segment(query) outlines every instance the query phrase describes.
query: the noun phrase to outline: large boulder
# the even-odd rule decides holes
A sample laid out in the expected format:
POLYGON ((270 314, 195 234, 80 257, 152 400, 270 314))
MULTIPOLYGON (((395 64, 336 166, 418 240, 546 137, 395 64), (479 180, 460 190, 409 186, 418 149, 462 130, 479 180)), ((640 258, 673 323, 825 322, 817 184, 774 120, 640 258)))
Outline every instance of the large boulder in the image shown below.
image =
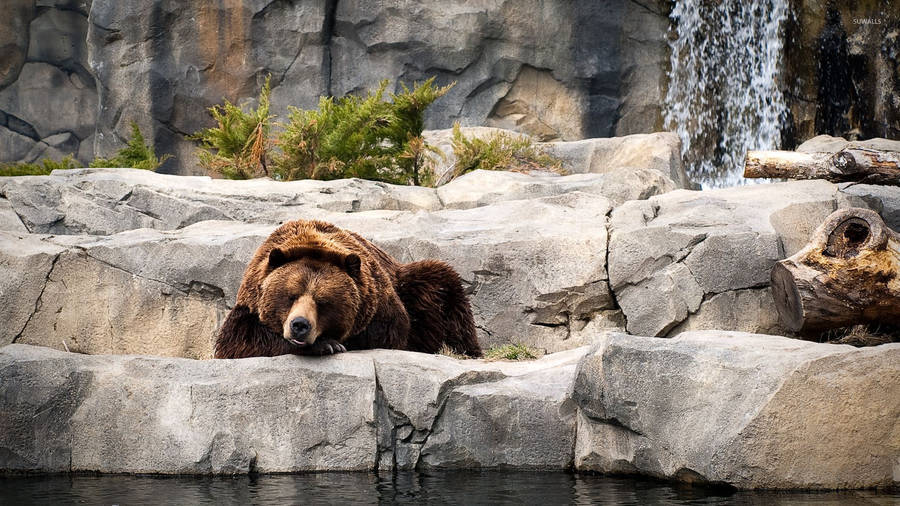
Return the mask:
POLYGON ((228 474, 258 472, 463 468, 564 469, 572 466, 575 435, 575 408, 569 397, 577 363, 587 348, 548 356, 529 363, 490 363, 395 351, 353 352, 325 359, 293 356, 205 361, 139 356, 89 356, 15 344, 0 349, 0 472, 19 471, 51 472, 74 471, 181 474, 228 474))
POLYGON ((676 189, 676 185, 667 177, 654 170, 644 170, 624 171, 605 174, 576 174, 565 176, 537 174, 527 174, 503 171, 476 170, 459 177, 444 185, 437 188, 437 196, 445 208, 464 209, 476 207, 507 200, 522 200, 562 194, 576 191, 601 195, 610 200, 614 206, 629 200, 644 199, 676 189))
POLYGON ((0 196, 5 196, 32 233, 107 235, 139 228, 171 230, 208 220, 232 220, 246 222, 277 223, 300 217, 311 207, 343 213, 378 209, 399 210, 438 210, 441 205, 433 189, 419 187, 391 185, 372 181, 352 179, 329 181, 306 180, 290 182, 276 182, 264 179, 245 181, 212 179, 207 176, 174 176, 133 169, 75 169, 54 172, 49 176, 9 178, 0 179, 0 196))
POLYGON ((548 355, 531 362, 489 362, 390 350, 371 350, 324 358, 295 356, 207 361, 141 356, 90 356, 18 344, 0 347, 0 471, 62 472, 75 471, 220 474, 333 470, 524 469, 561 469, 638 474, 695 483, 725 484, 741 488, 820 489, 898 486, 895 469, 900 447, 896 423, 900 413, 900 343, 861 349, 777 337, 727 332, 691 332, 667 340, 618 334, 600 336, 593 346, 548 355))
MULTIPOLYGON (((148 353, 199 358, 211 356, 214 332, 234 302, 245 266, 255 250, 275 227, 273 214, 257 215, 258 224, 229 221, 203 221, 177 229, 191 214, 166 213, 180 201, 211 214, 219 209, 198 204, 202 194, 156 195, 138 204, 137 195, 156 193, 112 179, 77 179, 69 186, 56 184, 53 177, 12 178, 2 190, 18 215, 7 213, 11 222, 0 243, 2 254, 17 258, 33 244, 59 249, 47 258, 53 270, 40 275, 10 268, 9 291, 3 295, 14 301, 20 287, 40 294, 40 299, 19 308, 28 322, 3 340, 77 350, 86 353, 148 353), (143 228, 106 235, 47 235, 22 233, 12 218, 22 216, 27 227, 44 232, 80 232, 85 225, 102 232, 131 224, 116 221, 120 215, 135 216, 137 227, 145 223, 162 229, 143 228), (157 206, 146 206, 158 198, 157 206), (134 202, 134 208, 121 202, 134 202)), ((375 210, 356 212, 337 212, 319 207, 314 199, 323 195, 316 189, 311 202, 289 210, 273 206, 281 219, 322 219, 364 235, 404 263, 431 257, 445 260, 458 270, 470 295, 482 346, 517 341, 552 351, 580 346, 595 328, 621 327, 621 319, 609 291, 606 272, 607 216, 612 206, 604 196, 576 191, 527 200, 502 201, 472 209, 451 209, 429 212, 375 210)), ((369 183, 336 180, 330 186, 358 196, 369 183)), ((239 210, 240 200, 210 199, 224 210, 239 210)), ((301 182, 304 188, 326 183, 301 182)), ((241 211, 252 217, 250 205, 241 211)), ((30 255, 27 262, 44 258, 30 255)))
POLYGON ((869 205, 861 196, 842 193, 837 185, 822 181, 800 181, 694 192, 680 190, 641 201, 631 201, 614 210, 610 218, 609 274, 611 288, 626 319, 628 332, 640 335, 666 336, 693 329, 721 329, 768 333, 781 333, 769 286, 770 271, 775 262, 800 250, 818 226, 836 208, 869 205))
POLYGON ((683 333, 669 340, 614 334, 599 341, 579 365, 572 397, 580 408, 575 461, 576 470, 610 473, 634 473, 682 481, 731 485, 739 488, 824 489, 887 487, 899 484, 897 461, 900 451, 900 343, 860 349, 844 345, 820 344, 780 337, 713 331, 683 333))
POLYGON ((446 357, 406 353, 372 352, 379 384, 379 469, 480 468, 561 469, 571 467, 575 432, 575 409, 569 397, 577 363, 588 349, 584 347, 545 356, 538 361, 518 363, 471 361, 462 362, 446 357))
POLYGON ((372 360, 358 354, 346 354, 327 361, 293 356, 225 361, 201 361, 133 356, 87 356, 22 345, 13 345, 0 349, 0 448, 0 469, 7 471, 95 471, 116 473, 213 474, 373 469, 376 452, 375 437, 375 378, 372 360))
MULTIPOLYGON (((639 134, 607 138, 594 138, 575 141, 542 142, 534 144, 537 149, 559 160, 564 171, 570 174, 602 174, 619 181, 642 179, 670 180, 676 188, 692 188, 684 169, 681 156, 681 142, 675 133, 660 132, 651 134, 639 134), (648 173, 654 170, 657 174, 648 173)), ((435 147, 439 152, 431 156, 438 183, 442 185, 450 181, 456 161, 453 145, 453 129, 423 131, 426 142, 435 147)), ((487 140, 500 135, 515 139, 522 138, 534 140, 531 136, 513 131, 490 127, 461 127, 460 131, 465 138, 487 140)), ((631 180, 631 185, 642 185, 631 180)))
POLYGON ((620 137, 587 139, 570 142, 545 143, 540 145, 549 154, 562 160, 565 168, 574 173, 599 173, 603 174, 644 169, 656 170, 676 183, 679 188, 691 188, 691 184, 684 170, 681 153, 681 142, 676 134, 668 132, 660 132, 651 134, 637 134, 620 137))

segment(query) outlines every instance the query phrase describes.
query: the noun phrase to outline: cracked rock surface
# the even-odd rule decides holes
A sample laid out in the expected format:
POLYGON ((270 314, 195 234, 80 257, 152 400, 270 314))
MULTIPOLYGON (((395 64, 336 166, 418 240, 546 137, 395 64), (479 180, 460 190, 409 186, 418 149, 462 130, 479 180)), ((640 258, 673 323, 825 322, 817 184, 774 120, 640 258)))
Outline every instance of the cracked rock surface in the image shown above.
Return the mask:
POLYGON ((634 473, 681 481, 732 485, 739 488, 818 489, 885 487, 898 484, 897 457, 900 452, 900 343, 864 348, 814 343, 782 337, 719 331, 685 332, 671 339, 652 339, 613 333, 600 339, 580 362, 572 394, 579 408, 575 468, 601 472, 634 473))
POLYGON ((568 399, 577 363, 587 347, 552 355, 529 363, 490 363, 387 350, 346 353, 325 359, 293 356, 207 361, 140 356, 88 356, 15 343, 0 351, 0 471, 77 471, 224 474, 262 472, 482 467, 561 469, 571 467, 575 432, 575 405, 568 399), (500 439, 500 446, 485 446, 485 438, 500 439))
MULTIPOLYGON (((608 287, 606 268, 607 217, 614 204, 604 196, 608 174, 544 176, 477 171, 438 189, 403 187, 358 180, 277 182, 261 180, 230 181, 164 175, 134 170, 77 169, 38 177, 5 178, 0 183, 0 267, 8 272, 0 296, 0 315, 15 323, 3 329, 0 342, 38 344, 87 353, 143 353, 194 358, 211 357, 214 334, 233 302, 245 267, 256 248, 281 221, 300 218, 326 220, 364 235, 404 262, 430 258, 444 259, 459 271, 470 295, 483 346, 518 341, 550 351, 575 348, 596 328, 621 328, 622 321, 608 287), (496 187, 513 188, 508 194, 494 191, 496 187)), ((634 192, 647 189, 637 182, 634 192)))
POLYGON ((740 332, 686 332, 669 339, 598 333, 592 345, 548 355, 532 362, 488 362, 389 350, 353 352, 325 358, 291 356, 209 361, 144 356, 84 355, 19 344, 0 347, 0 472, 28 470, 38 472, 79 471, 220 474, 314 470, 469 469, 565 469, 638 474, 681 481, 727 484, 740 488, 819 489, 897 486, 896 457, 900 449, 896 426, 900 415, 900 342, 862 349, 740 332))
POLYGON ((665 336, 689 329, 722 329, 777 334, 781 333, 769 287, 770 271, 775 262, 791 255, 803 247, 816 227, 837 208, 881 206, 889 211, 893 203, 881 194, 894 194, 893 190, 850 188, 843 192, 840 186, 819 180, 727 188, 695 192, 680 190, 638 201, 627 202, 611 212, 608 268, 611 289, 626 319, 628 332, 640 335, 665 336))

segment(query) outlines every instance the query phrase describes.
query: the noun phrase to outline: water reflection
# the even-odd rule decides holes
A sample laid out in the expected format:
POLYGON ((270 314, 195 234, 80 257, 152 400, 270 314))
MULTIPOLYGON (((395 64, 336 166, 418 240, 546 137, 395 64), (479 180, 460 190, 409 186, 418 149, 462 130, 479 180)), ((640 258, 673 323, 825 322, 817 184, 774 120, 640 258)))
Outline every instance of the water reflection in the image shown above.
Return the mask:
POLYGON ((361 473, 333 473, 224 478, 216 477, 61 476, 0 478, 0 505, 50 504, 95 504, 99 505, 182 504, 198 505, 263 504, 385 504, 408 503, 451 504, 600 504, 636 505, 719 504, 760 505, 898 504, 900 494, 878 494, 872 491, 831 493, 756 493, 697 488, 681 488, 657 481, 552 472, 444 472, 429 473, 398 473, 392 476, 361 473))

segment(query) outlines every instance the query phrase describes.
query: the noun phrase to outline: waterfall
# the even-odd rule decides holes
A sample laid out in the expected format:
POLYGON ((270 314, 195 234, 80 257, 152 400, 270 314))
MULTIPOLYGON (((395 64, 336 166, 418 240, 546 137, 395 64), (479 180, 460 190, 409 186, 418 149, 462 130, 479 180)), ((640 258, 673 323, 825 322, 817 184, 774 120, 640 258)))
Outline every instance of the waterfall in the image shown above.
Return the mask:
POLYGON ((677 132, 682 142, 682 155, 691 178, 705 187, 729 186, 742 183, 744 157, 747 150, 778 149, 781 143, 781 132, 787 108, 779 81, 783 57, 783 28, 790 11, 787 0, 762 0, 751 2, 739 0, 677 0, 670 15, 670 65, 664 115, 666 129, 677 132))

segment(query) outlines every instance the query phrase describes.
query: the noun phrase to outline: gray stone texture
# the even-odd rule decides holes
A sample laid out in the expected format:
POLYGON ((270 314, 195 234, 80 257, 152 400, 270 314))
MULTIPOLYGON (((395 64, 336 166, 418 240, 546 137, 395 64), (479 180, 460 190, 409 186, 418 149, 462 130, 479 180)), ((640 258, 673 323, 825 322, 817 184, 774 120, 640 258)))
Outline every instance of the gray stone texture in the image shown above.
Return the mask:
POLYGON ((231 360, 201 361, 143 356, 89 356, 18 344, 0 349, 0 471, 85 471, 174 474, 225 474, 264 472, 462 468, 565 469, 572 465, 575 434, 575 408, 569 397, 577 363, 586 347, 524 363, 490 363, 395 351, 354 352, 324 359, 292 356, 231 360), (483 444, 488 436, 504 442, 494 447, 483 444))
POLYGON ((37 344, 89 353, 145 353, 196 358, 210 358, 215 332, 234 301, 244 268, 254 250, 280 222, 298 218, 326 220, 364 235, 403 262, 432 258, 448 261, 460 274, 470 296, 482 346, 520 342, 552 352, 584 345, 599 329, 616 328, 639 334, 670 336, 686 330, 720 329, 781 334, 768 285, 771 265, 803 247, 818 224, 836 207, 867 206, 879 210, 891 224, 900 214, 896 188, 867 185, 835 185, 818 180, 700 192, 681 190, 663 193, 675 184, 653 169, 564 176, 475 171, 437 189, 390 185, 359 180, 276 182, 264 180, 238 181, 167 175, 128 169, 75 169, 37 177, 4 178, 0 185, 0 254, 9 260, 0 309, 14 324, 4 329, 1 341, 37 344))
POLYGON ((900 416, 900 343, 860 349, 844 345, 819 344, 782 337, 719 331, 686 332, 668 340, 615 334, 602 338, 580 362, 572 396, 579 408, 578 433, 575 452, 575 469, 608 473, 633 473, 696 483, 725 484, 741 488, 795 489, 827 489, 889 487, 899 482, 897 458, 900 453, 897 421, 900 416))
POLYGON ((812 233, 835 209, 843 207, 874 207, 890 218, 897 211, 896 188, 852 186, 848 188, 817 180, 748 186, 695 192, 680 190, 638 201, 627 202, 613 211, 610 220, 609 271, 610 287, 626 319, 628 332, 640 335, 667 336, 688 329, 721 329, 782 334, 768 286, 771 269, 775 262, 795 253, 807 243, 812 233))
POLYGON ((725 484, 739 488, 810 489, 890 487, 898 485, 896 420, 900 417, 900 343, 862 349, 739 332, 686 332, 670 339, 596 333, 594 344, 525 362, 489 362, 390 350, 372 350, 322 358, 292 356, 206 361, 145 356, 83 355, 16 343, 0 349, 0 471, 224 474, 300 471, 438 469, 553 469, 636 474, 691 483, 725 484))
MULTIPOLYGON (((435 76, 439 84, 456 83, 455 87, 429 110, 426 121, 429 128, 447 128, 458 120, 464 125, 495 125, 528 133, 541 140, 569 140, 655 131, 661 127, 661 102, 666 54, 667 5, 663 2, 557 3, 506 0, 477 6, 463 0, 417 5, 392 2, 313 0, 298 2, 199 2, 119 0, 14 1, 0 29, 0 111, 11 114, 40 133, 32 141, 63 131, 72 131, 80 145, 72 152, 85 164, 96 154, 106 157, 121 148, 134 120, 159 152, 176 156, 162 167, 166 173, 199 174, 193 143, 183 137, 213 123, 205 109, 226 99, 238 103, 255 97, 267 74, 271 74, 273 112, 285 120, 287 105, 314 108, 320 96, 363 92, 390 78, 393 89, 435 76), (27 70, 32 64, 53 67, 53 72, 27 70)), ((28 160, 14 151, 3 151, 3 161, 28 160)))
MULTIPOLYGON (((39 344, 91 353, 143 353, 200 358, 211 356, 214 333, 234 301, 244 268, 255 249, 280 222, 292 219, 323 219, 364 235, 404 262, 430 258, 443 259, 458 269, 471 298, 483 346, 517 341, 552 351, 577 347, 597 328, 621 328, 622 320, 608 287, 606 271, 607 218, 613 202, 604 196, 609 175, 539 176, 496 172, 475 172, 436 190, 358 180, 277 182, 263 180, 233 181, 166 175, 126 169, 77 169, 36 177, 5 178, 0 184, 2 252, 16 258, 33 246, 51 248, 52 271, 11 269, 9 289, 2 294, 3 301, 16 301, 20 285, 42 295, 24 306, 6 305, 6 311, 22 311, 26 320, 3 336, 3 341, 39 344), (511 189, 509 193, 493 192, 490 187, 511 189), (85 311, 86 304, 98 310, 85 311)), ((614 187, 614 198, 621 199, 621 188, 634 195, 661 190, 654 185, 614 187)))

